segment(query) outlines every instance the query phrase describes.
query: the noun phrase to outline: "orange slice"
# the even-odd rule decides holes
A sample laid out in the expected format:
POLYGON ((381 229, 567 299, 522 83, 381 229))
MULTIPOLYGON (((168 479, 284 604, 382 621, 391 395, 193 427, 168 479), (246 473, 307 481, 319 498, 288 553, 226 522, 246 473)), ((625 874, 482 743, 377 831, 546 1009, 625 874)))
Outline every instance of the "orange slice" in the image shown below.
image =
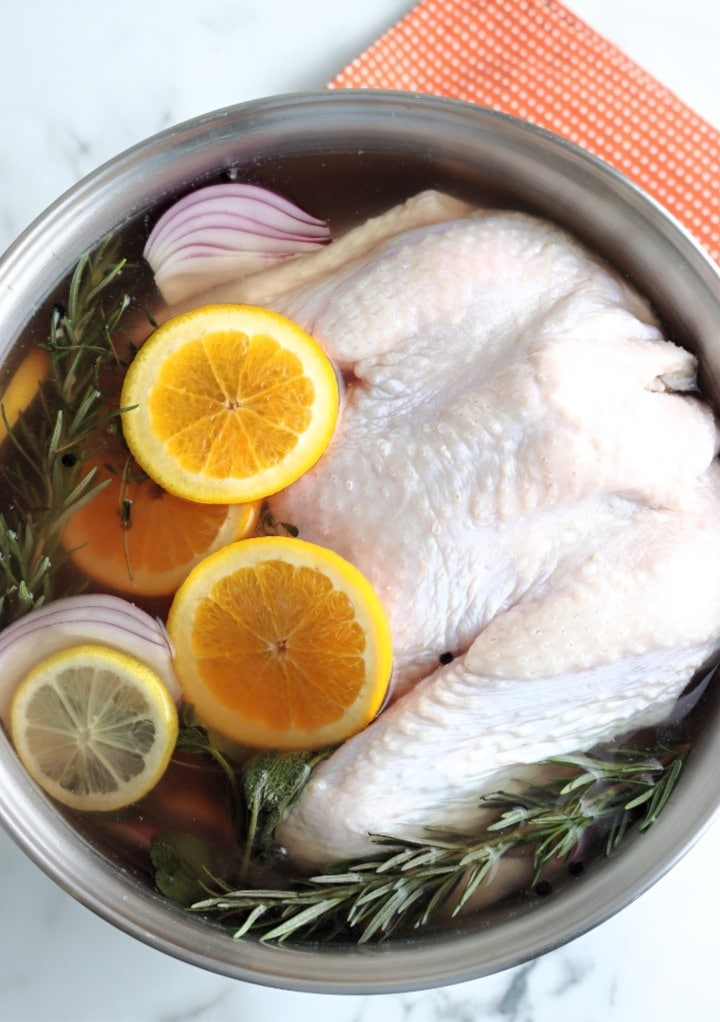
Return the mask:
POLYGON ((371 722, 382 704, 388 686, 392 663, 391 637, 386 614, 372 586, 354 566, 330 550, 298 539, 276 536, 253 538, 231 545, 203 560, 191 573, 174 598, 168 618, 168 630, 176 651, 175 669, 185 697, 202 721, 233 741, 256 747, 295 749, 316 748, 342 741, 371 722))
POLYGON ((210 305, 179 315, 160 326, 142 346, 129 367, 122 390, 123 428, 128 445, 138 462, 160 486, 179 497, 207 503, 244 502, 260 499, 286 487, 314 464, 329 444, 337 419, 339 398, 337 377, 333 367, 316 341, 290 320, 269 310, 239 305, 210 305))
POLYGON ((4 441, 23 413, 32 403, 39 392, 41 384, 48 374, 50 366, 50 358, 43 349, 34 348, 27 354, 9 382, 0 400, 0 444, 4 441))
POLYGON ((95 463, 97 482, 108 480, 106 486, 70 518, 62 533, 62 545, 72 553, 72 561, 79 570, 102 586, 117 592, 160 597, 175 592, 193 567, 206 555, 250 533, 256 522, 260 504, 206 505, 184 500, 169 494, 137 469, 130 473, 119 461, 117 468, 103 464, 99 458, 95 463))

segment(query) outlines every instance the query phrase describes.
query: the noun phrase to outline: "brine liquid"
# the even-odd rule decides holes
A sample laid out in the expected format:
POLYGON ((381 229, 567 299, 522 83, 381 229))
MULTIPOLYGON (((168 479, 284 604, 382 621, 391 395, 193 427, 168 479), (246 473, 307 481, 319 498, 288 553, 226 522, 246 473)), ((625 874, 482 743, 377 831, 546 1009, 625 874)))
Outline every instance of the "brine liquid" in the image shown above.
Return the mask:
MULTIPOLYGON (((277 190, 315 216, 327 218, 334 236, 426 188, 436 188, 483 205, 517 204, 461 167, 441 167, 417 157, 401 161, 383 153, 361 155, 316 156, 254 164, 247 172, 238 167, 232 176, 277 190)), ((195 834, 224 853, 239 854, 229 813, 229 794, 223 773, 203 758, 178 754, 156 789, 139 804, 109 816, 75 814, 60 808, 95 846, 123 871, 152 886, 154 879, 147 847, 154 833, 171 830, 195 834)), ((119 237, 119 251, 132 265, 117 287, 133 297, 126 320, 135 336, 150 334, 152 328, 146 314, 161 306, 148 268, 141 257, 147 234, 163 209, 144 215, 124 229, 119 237)), ((550 889, 581 881, 581 874, 602 855, 603 835, 599 833, 595 844, 588 844, 572 864, 560 864, 541 888, 530 887, 531 870, 527 860, 518 862, 514 881, 491 892, 483 913, 518 912, 521 903, 534 902, 550 889)), ((691 710, 656 731, 623 738, 624 743, 668 741, 695 741, 707 716, 703 698, 691 710)), ((46 339, 52 304, 66 301, 66 285, 47 297, 7 362, 0 380, 0 391, 27 349, 46 339)), ((257 880, 263 884, 287 885, 294 876, 280 864, 271 865, 257 880)), ((132 600, 152 613, 165 616, 171 597, 145 600, 132 595, 132 600)), ((475 920, 470 916, 447 923, 454 928, 474 926, 475 920)), ((11 446, 5 443, 2 456, 11 459, 11 446)), ((10 466, 20 472, 24 471, 20 460, 10 466)))

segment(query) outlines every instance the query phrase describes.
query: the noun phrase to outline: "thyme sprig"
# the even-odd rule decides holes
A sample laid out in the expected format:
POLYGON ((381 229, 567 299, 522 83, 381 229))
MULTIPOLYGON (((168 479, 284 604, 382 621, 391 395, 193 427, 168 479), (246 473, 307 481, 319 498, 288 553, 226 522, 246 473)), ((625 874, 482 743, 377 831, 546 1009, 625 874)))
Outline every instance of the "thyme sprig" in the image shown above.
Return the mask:
POLYGON ((47 340, 40 345, 50 355, 50 373, 39 389, 39 414, 31 419, 24 417, 7 433, 15 451, 15 465, 5 465, 1 472, 10 507, 0 518, 0 628, 56 595, 56 576, 68 557, 60 548, 60 533, 68 517, 102 488, 95 478, 95 469, 87 470, 84 461, 104 429, 112 429, 117 412, 109 413, 104 407, 101 375, 108 367, 121 363, 112 338, 131 299, 125 294, 117 295, 117 284, 126 264, 117 254, 114 244, 108 241, 80 259, 69 283, 66 307, 55 305, 51 311, 47 340))
POLYGON ((464 911, 480 886, 494 876, 498 864, 508 856, 528 856, 532 864, 532 884, 543 893, 548 882, 540 883, 550 867, 576 862, 590 836, 601 841, 604 855, 612 855, 631 829, 644 831, 654 824, 671 795, 690 747, 683 745, 672 748, 660 747, 649 751, 629 748, 603 753, 552 758, 539 766, 543 776, 552 773, 550 779, 519 794, 501 791, 481 801, 482 807, 496 809, 495 819, 476 833, 427 832, 423 839, 403 840, 377 835, 379 854, 359 861, 334 865, 321 874, 297 881, 289 890, 235 890, 220 878, 203 877, 202 884, 212 895, 193 904, 192 911, 217 914, 234 925, 236 939, 252 933, 264 942, 285 942, 289 937, 325 941, 339 937, 359 943, 384 940, 397 930, 419 930, 435 922, 451 903, 453 917, 464 911))

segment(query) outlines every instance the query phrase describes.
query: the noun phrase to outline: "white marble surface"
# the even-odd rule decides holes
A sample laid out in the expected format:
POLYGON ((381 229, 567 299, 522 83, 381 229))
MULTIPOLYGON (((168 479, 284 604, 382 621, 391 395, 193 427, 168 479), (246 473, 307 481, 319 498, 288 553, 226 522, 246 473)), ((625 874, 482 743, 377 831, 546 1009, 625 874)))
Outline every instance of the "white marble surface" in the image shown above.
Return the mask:
MULTIPOLYGON (((0 1022, 231 1022, 271 1022, 291 1015, 296 1022, 320 1018, 344 1022, 475 1022, 627 1022, 717 1018, 715 975, 716 924, 720 911, 720 823, 715 823, 679 865, 634 904, 593 932, 535 962, 500 975, 433 991, 365 997, 329 997, 272 990, 215 976, 171 959, 112 929, 48 880, 0 833, 0 1022)), ((410 7, 410 0, 363 0, 362 4, 327 0, 131 0, 109 5, 93 0, 0 0, 0 251, 57 195, 110 156, 169 124, 215 108, 272 93, 318 88, 410 7)), ((662 80, 706 118, 720 127, 720 8, 714 0, 570 0, 573 9, 662 80)))

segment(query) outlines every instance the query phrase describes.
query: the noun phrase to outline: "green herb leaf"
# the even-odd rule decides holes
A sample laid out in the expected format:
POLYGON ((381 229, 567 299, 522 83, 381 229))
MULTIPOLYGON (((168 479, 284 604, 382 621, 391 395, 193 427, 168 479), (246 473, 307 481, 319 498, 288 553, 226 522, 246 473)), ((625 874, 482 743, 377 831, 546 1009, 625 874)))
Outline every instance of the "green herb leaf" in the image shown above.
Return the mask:
POLYGON ((315 752, 296 751, 286 752, 267 750, 252 755, 242 767, 241 789, 248 815, 247 840, 249 854, 256 855, 271 844, 275 831, 287 810, 299 794, 310 775, 312 768, 322 755, 315 752))
POLYGON ((165 896, 185 906, 189 906, 207 893, 207 881, 219 872, 218 863, 214 860, 209 848, 200 838, 183 833, 163 832, 153 837, 150 846, 150 858, 155 871, 155 881, 158 888, 165 896))

